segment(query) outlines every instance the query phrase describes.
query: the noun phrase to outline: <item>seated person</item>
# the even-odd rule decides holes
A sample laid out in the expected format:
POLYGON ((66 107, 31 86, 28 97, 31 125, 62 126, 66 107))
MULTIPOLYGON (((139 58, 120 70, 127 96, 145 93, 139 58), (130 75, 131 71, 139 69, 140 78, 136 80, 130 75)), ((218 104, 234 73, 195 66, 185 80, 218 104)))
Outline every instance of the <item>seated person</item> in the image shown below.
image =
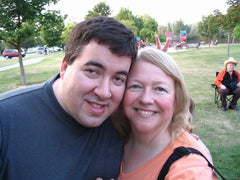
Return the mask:
POLYGON ((235 58, 230 57, 229 59, 224 62, 225 68, 225 69, 219 72, 216 78, 214 83, 217 87, 217 90, 220 95, 221 105, 221 109, 224 111, 228 110, 227 109, 226 95, 232 94, 233 96, 228 108, 230 109, 239 110, 238 105, 237 107, 237 102, 240 96, 240 74, 235 70, 234 69, 237 64, 237 61, 233 59, 235 58))

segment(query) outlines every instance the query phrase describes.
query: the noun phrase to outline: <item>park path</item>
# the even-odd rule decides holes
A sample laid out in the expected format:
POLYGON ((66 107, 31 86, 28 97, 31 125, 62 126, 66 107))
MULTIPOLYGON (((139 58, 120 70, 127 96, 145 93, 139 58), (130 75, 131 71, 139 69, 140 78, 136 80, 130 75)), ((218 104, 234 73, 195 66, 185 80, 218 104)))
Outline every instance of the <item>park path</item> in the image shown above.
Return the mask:
MULTIPOLYGON (((47 57, 38 57, 40 58, 35 58, 27 60, 24 60, 23 62, 24 66, 30 65, 33 64, 40 62, 47 57)), ((18 68, 19 67, 19 63, 17 63, 15 64, 3 67, 0 67, 0 71, 3 71, 15 68, 18 68)))
MULTIPOLYGON (((24 66, 30 65, 33 64, 40 62, 44 59, 48 57, 40 57, 38 58, 33 58, 28 60, 24 60, 23 62, 24 66)), ((19 67, 19 63, 17 63, 15 64, 3 67, 0 67, 0 71, 3 71, 15 68, 18 68, 19 67)), ((183 51, 183 49, 179 50, 177 50, 173 47, 169 47, 171 48, 168 48, 168 52, 171 53, 182 51, 183 51)))

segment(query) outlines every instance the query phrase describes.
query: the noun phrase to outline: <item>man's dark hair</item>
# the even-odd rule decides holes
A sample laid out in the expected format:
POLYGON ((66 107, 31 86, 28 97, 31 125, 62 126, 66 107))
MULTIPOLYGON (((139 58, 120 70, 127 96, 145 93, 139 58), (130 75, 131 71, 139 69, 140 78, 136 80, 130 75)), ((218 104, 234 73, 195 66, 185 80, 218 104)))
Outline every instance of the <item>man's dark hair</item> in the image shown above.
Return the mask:
POLYGON ((137 43, 136 38, 134 34, 131 30, 121 23, 113 18, 109 17, 99 16, 100 17, 91 18, 84 21, 76 25, 70 34, 65 50, 65 59, 68 64, 72 64, 77 57, 80 56, 83 49, 91 40, 95 40, 98 44, 104 44, 109 46, 111 52, 120 56, 126 56, 131 57, 132 61, 136 58, 137 54, 137 43))

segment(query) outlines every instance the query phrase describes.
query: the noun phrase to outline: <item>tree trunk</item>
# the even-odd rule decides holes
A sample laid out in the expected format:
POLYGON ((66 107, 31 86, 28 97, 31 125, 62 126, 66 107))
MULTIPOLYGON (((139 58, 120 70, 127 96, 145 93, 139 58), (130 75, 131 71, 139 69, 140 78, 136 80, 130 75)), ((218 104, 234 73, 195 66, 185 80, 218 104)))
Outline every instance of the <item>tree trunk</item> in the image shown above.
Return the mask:
POLYGON ((229 53, 230 45, 230 32, 228 30, 228 44, 227 53, 227 57, 229 57, 229 53))
POLYGON ((19 58, 19 62, 21 74, 22 85, 27 85, 27 80, 26 79, 24 67, 22 57, 21 48, 18 48, 18 52, 19 56, 18 56, 19 58))

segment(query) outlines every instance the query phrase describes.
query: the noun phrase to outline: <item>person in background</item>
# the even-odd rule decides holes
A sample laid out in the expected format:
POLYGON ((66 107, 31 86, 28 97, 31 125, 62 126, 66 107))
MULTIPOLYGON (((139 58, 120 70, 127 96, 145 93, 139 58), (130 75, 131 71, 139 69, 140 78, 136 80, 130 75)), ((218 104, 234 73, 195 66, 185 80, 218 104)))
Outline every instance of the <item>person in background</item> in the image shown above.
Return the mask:
MULTIPOLYGON (((119 180, 130 180, 134 179, 149 180, 156 180, 163 165, 167 159, 173 152, 176 147, 182 146, 195 148, 201 152, 207 157, 208 153, 190 133, 192 127, 190 118, 191 116, 189 109, 190 98, 182 75, 178 67, 173 59, 165 53, 152 48, 143 48, 140 52, 130 71, 124 96, 123 102, 117 111, 113 114, 114 123, 114 127, 122 134, 125 139, 125 144, 124 155, 120 171, 119 180)), ((216 175, 208 165, 207 161, 202 156, 195 154, 190 154, 182 158, 172 164, 168 173, 165 178, 168 179, 217 179, 216 175)))
POLYGON ((0 95, 0 179, 9 180, 36 180, 40 179, 49 180, 87 180, 96 179, 99 175, 105 179, 117 177, 119 173, 120 165, 122 158, 124 141, 117 132, 113 128, 110 116, 118 106, 122 99, 129 70, 132 62, 137 57, 137 44, 135 35, 131 30, 113 18, 107 17, 96 17, 84 21, 76 25, 69 37, 65 50, 65 56, 62 61, 60 72, 43 84, 23 88, 4 93, 0 95))
POLYGON ((231 94, 234 96, 233 97, 228 107, 230 109, 237 110, 238 112, 239 108, 237 105, 237 102, 240 97, 240 74, 234 69, 237 64, 237 61, 232 57, 229 58, 229 59, 224 62, 225 69, 219 72, 215 79, 214 83, 217 87, 217 90, 220 95, 221 105, 222 112, 223 111, 227 111, 227 103, 226 99, 227 95, 231 94))

